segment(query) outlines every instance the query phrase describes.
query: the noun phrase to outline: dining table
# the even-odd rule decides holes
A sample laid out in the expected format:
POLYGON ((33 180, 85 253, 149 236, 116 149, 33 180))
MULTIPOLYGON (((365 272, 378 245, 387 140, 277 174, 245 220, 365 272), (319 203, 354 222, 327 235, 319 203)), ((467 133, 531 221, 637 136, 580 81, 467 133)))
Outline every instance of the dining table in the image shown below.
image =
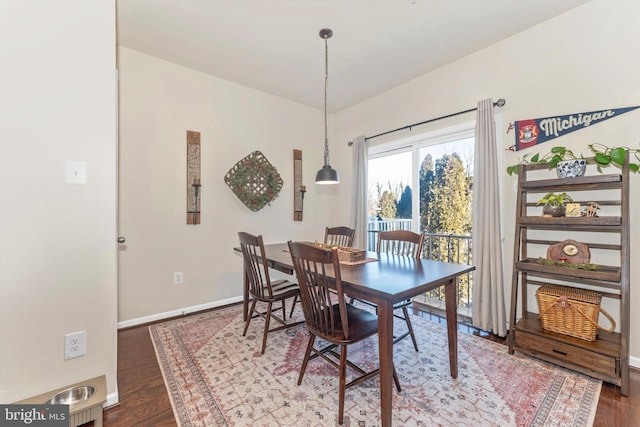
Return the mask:
MULTIPOLYGON (((340 264, 341 277, 345 294, 377 305, 380 387, 381 426, 392 426, 393 354, 393 310, 394 304, 444 286, 450 374, 455 380, 458 374, 457 341, 457 278, 474 270, 474 266, 375 252, 367 252, 365 262, 340 264)), ((287 274, 295 274, 287 243, 265 244, 265 256, 269 267, 287 274)), ((249 296, 245 277, 243 313, 246 320, 248 310, 249 296)))

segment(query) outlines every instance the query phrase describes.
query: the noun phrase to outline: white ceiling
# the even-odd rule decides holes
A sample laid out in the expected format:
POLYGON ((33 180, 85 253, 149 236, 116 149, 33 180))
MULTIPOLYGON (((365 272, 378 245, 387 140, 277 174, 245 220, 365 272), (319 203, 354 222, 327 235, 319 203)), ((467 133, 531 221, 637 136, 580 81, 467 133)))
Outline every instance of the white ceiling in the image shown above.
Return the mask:
POLYGON ((320 29, 328 27, 335 33, 329 41, 329 78, 328 103, 330 111, 337 112, 445 65, 587 2, 586 0, 207 0, 117 0, 118 44, 122 46, 253 88, 320 109, 324 106, 324 42, 318 35, 320 29))

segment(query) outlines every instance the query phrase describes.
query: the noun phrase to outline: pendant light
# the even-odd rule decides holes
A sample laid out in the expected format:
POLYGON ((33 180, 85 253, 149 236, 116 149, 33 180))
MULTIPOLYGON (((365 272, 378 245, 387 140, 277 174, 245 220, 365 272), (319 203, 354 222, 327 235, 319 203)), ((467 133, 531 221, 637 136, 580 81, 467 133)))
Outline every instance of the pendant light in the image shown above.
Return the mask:
POLYGON ((327 41, 333 34, 332 30, 327 28, 320 30, 319 35, 325 42, 325 74, 324 97, 324 166, 317 173, 315 182, 318 184, 335 184, 339 183, 339 179, 337 171, 332 168, 329 163, 329 149, 327 133, 327 119, 328 115, 327 108, 327 98, 328 76, 328 43, 327 41))

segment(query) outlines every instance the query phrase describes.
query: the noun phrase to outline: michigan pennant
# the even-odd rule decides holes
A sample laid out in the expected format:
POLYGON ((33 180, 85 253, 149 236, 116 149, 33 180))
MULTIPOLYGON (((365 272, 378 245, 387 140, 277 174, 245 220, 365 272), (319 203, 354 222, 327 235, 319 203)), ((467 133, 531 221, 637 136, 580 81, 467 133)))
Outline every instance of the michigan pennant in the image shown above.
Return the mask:
POLYGON ((609 119, 639 108, 640 106, 629 107, 588 112, 567 115, 525 120, 515 122, 516 151, 533 146, 572 132, 609 119))

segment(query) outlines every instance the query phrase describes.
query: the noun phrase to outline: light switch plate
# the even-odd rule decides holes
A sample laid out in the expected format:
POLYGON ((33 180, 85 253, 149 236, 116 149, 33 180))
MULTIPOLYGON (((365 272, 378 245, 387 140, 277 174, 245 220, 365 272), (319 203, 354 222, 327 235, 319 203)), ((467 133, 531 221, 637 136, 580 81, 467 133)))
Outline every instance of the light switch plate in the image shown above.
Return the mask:
POLYGON ((87 184, 87 166, 86 162, 80 161, 65 161, 65 183, 70 184, 87 184))

